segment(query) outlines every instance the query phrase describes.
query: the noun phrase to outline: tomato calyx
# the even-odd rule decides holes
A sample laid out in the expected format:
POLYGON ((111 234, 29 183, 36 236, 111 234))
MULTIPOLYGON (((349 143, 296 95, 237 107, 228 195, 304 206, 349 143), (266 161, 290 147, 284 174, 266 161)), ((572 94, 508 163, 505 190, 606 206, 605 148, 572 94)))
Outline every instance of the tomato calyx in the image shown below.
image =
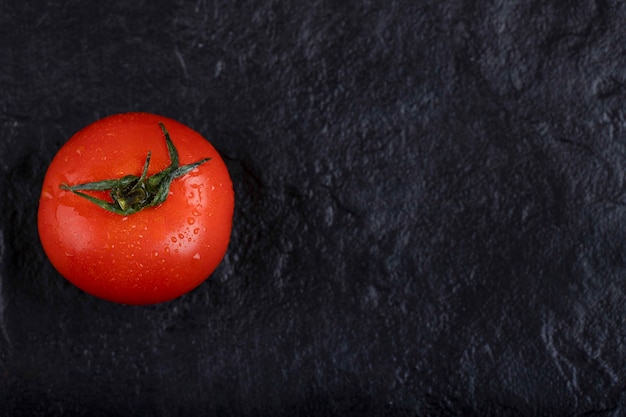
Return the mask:
POLYGON ((156 207, 167 199, 171 183, 176 179, 188 173, 200 165, 210 160, 212 158, 205 158, 197 162, 181 166, 179 164, 178 152, 174 145, 164 124, 158 122, 165 138, 170 159, 170 165, 163 170, 151 176, 147 175, 152 152, 148 152, 141 175, 128 175, 118 179, 112 179, 85 183, 71 186, 61 183, 60 188, 84 198, 106 210, 121 215, 130 215, 149 207, 156 207), (112 202, 100 199, 88 194, 82 191, 109 191, 112 202))

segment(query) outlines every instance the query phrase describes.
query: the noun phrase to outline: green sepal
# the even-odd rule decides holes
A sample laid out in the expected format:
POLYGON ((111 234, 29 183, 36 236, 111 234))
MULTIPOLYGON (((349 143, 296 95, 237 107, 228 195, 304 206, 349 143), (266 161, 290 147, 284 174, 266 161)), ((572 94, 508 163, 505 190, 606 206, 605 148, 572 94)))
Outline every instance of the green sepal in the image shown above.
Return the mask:
POLYGON ((178 153, 163 123, 159 122, 160 126, 165 138, 171 165, 163 170, 149 177, 147 173, 152 153, 148 152, 141 176, 128 175, 118 179, 111 179, 74 185, 61 184, 59 188, 72 192, 77 195, 84 198, 102 208, 113 213, 123 215, 130 215, 149 207, 154 207, 163 203, 168 197, 171 184, 174 180, 190 172, 212 158, 205 158, 195 163, 179 166, 178 153), (81 191, 109 191, 113 203, 94 197, 81 191))

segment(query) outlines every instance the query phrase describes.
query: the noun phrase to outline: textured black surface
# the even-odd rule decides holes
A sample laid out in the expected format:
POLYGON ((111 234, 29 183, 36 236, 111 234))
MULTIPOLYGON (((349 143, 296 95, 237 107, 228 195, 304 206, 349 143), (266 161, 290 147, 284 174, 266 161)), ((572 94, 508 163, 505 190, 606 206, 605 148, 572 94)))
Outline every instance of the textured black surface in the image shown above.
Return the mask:
POLYGON ((626 163, 626 6, 618 0, 548 1, 249 1, 21 1, 0 2, 0 415, 7 416, 369 416, 620 416, 626 413, 626 241, 623 168, 626 163), (64 281, 48 263, 38 242, 35 222, 39 189, 46 167, 59 147, 77 130, 101 117, 123 111, 149 111, 178 119, 207 136, 227 160, 238 196, 231 248, 217 272, 196 291, 167 304, 137 308, 115 305, 90 297, 64 281))

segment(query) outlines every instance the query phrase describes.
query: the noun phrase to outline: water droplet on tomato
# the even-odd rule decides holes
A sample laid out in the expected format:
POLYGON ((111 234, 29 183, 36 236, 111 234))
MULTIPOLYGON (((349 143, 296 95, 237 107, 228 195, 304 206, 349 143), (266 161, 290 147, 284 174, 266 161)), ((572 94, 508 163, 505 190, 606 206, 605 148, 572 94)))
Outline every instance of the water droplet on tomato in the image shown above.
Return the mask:
POLYGON ((193 259, 200 259, 201 257, 200 253, 196 253, 195 255, 194 253, 193 259))
POLYGON ((53 196, 49 191, 45 191, 42 193, 42 197, 49 200, 53 198, 53 196))
POLYGON ((185 234, 179 233, 178 237, 181 239, 184 239, 185 236, 183 235, 185 234))
POLYGON ((171 239, 171 241, 175 243, 176 241, 177 243, 177 241, 176 237, 172 236, 171 239))
POLYGON ((193 231, 194 234, 198 234, 200 230, 199 228, 195 228, 193 231))
POLYGON ((187 221, 189 225, 193 225, 195 223, 195 219, 191 217, 190 216, 187 220, 187 221))
POLYGON ((158 251, 154 251, 153 253, 154 257, 158 257, 159 256, 159 252, 158 251))

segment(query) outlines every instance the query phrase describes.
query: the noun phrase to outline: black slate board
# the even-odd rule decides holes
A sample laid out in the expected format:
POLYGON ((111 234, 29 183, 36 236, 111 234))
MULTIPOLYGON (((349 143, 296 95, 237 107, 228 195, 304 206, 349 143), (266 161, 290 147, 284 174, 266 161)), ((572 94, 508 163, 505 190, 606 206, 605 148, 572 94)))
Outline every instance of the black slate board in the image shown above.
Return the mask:
POLYGON ((626 163, 626 6, 620 1, 312 1, 44 1, 0 2, 0 416, 620 416, 626 414, 626 241, 623 167, 626 163), (237 204, 231 247, 222 265, 204 285, 182 298, 157 306, 127 308, 87 296, 61 278, 49 264, 38 242, 35 218, 39 189, 48 162, 75 131, 108 114, 146 110, 178 119, 207 136, 225 158, 234 180, 237 204))

